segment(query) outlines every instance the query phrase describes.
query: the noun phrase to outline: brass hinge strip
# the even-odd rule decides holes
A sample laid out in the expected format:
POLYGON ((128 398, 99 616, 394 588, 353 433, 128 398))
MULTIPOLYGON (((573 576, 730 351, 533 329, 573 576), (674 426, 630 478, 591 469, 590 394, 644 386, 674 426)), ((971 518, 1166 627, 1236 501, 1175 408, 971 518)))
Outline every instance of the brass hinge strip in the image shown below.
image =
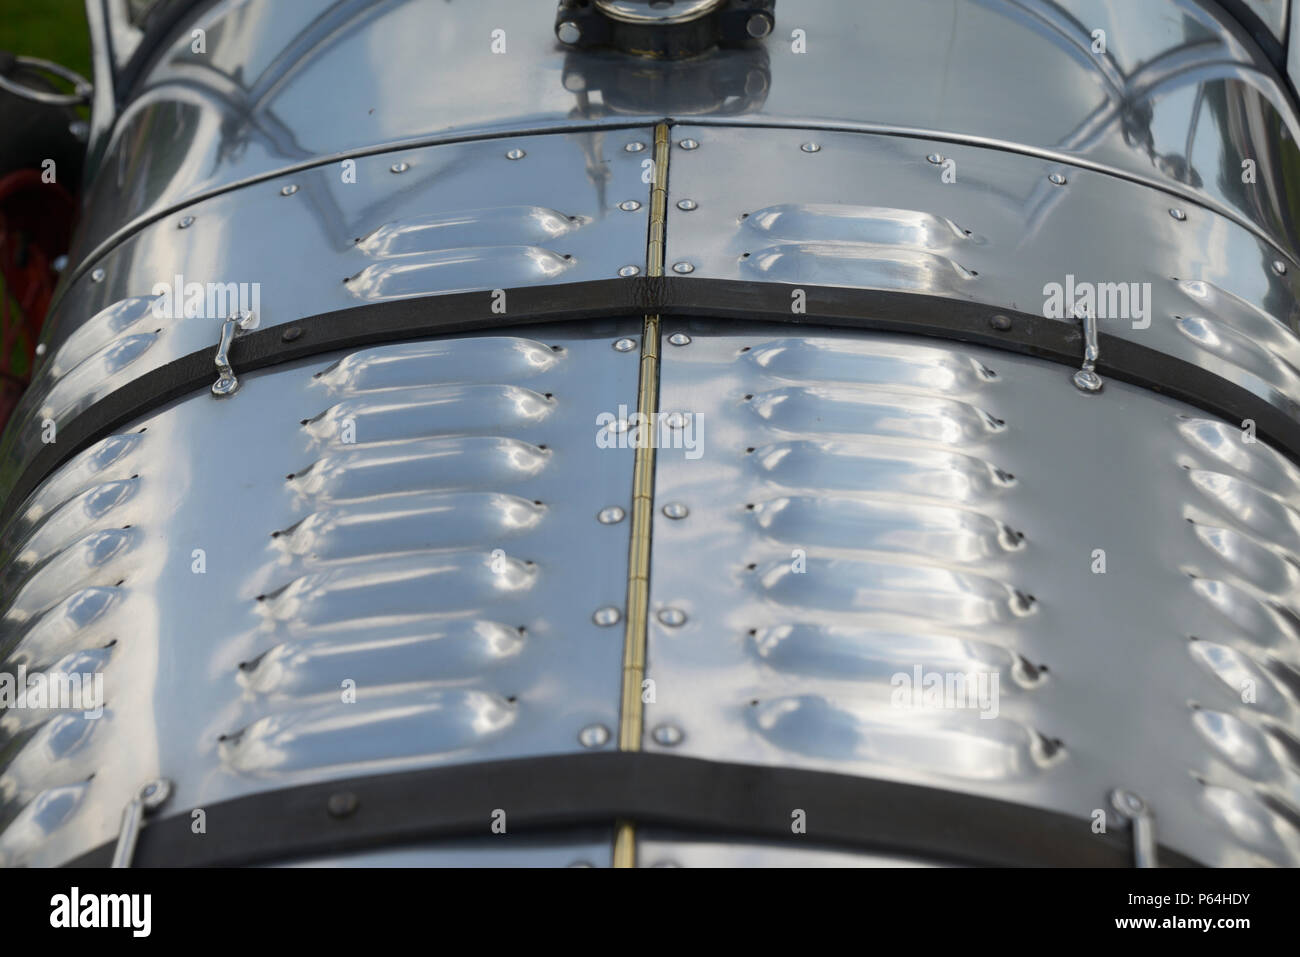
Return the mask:
MULTIPOLYGON (((655 463, 654 442, 645 440, 655 432, 651 427, 658 407, 660 335, 659 315, 644 316, 637 403, 640 442, 636 443, 634 465, 620 716, 618 749, 637 752, 641 747, 644 714, 642 688, 645 673, 649 604, 649 585, 655 463)), ((669 127, 665 122, 656 125, 646 267, 648 277, 663 276, 669 142, 669 127)), ((635 824, 627 820, 616 824, 613 858, 614 867, 635 867, 635 824)))

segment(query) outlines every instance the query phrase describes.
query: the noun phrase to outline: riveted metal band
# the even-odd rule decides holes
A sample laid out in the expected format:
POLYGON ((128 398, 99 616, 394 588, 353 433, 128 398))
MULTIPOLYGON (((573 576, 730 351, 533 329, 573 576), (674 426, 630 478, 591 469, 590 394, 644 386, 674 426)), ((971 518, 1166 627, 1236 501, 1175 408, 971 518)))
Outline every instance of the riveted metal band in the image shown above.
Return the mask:
MULTIPOLYGON (((976 303, 926 295, 836 287, 803 286, 807 313, 791 314, 791 286, 681 277, 656 276, 509 289, 511 312, 507 321, 491 311, 492 295, 487 291, 391 301, 337 311, 241 335, 231 344, 230 363, 241 374, 316 355, 374 344, 559 321, 657 316, 690 316, 854 328, 870 331, 915 334, 1008 350, 1077 368, 1084 349, 1078 325, 976 303)), ((1102 332, 1097 374, 1162 393, 1236 424, 1253 420, 1256 436, 1300 464, 1300 420, 1258 395, 1198 365, 1102 332)), ((211 388, 216 347, 212 345, 147 372, 58 425, 58 439, 35 454, 15 482, 0 515, 0 528, 54 469, 91 443, 175 400, 211 388)))
MULTIPOLYGON (((819 771, 718 762, 648 752, 610 751, 463 764, 275 789, 205 806, 208 831, 221 839, 193 835, 191 810, 160 818, 141 829, 133 866, 233 866, 278 862, 420 842, 491 835, 490 808, 507 810, 509 833, 492 836, 493 843, 540 833, 628 820, 695 834, 703 839, 748 838, 794 846, 891 853, 943 863, 1006 866, 1130 867, 1134 853, 1124 828, 1093 834, 1091 820, 961 792, 819 771), (791 823, 793 810, 802 810, 807 833, 794 833, 791 823)), ((70 867, 101 867, 109 864, 114 846, 108 842, 69 862, 70 867)), ((1197 866, 1197 861, 1163 846, 1157 854, 1161 867, 1197 866)))

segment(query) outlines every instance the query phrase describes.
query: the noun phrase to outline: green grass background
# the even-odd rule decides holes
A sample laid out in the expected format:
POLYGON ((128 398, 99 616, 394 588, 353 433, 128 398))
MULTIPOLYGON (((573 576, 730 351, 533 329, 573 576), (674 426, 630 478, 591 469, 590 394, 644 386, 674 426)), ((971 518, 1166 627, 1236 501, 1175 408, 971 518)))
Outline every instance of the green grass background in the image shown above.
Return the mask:
POLYGON ((84 10, 84 0, 0 0, 0 49, 17 54, 42 57, 69 67, 88 79, 92 79, 89 39, 84 10))

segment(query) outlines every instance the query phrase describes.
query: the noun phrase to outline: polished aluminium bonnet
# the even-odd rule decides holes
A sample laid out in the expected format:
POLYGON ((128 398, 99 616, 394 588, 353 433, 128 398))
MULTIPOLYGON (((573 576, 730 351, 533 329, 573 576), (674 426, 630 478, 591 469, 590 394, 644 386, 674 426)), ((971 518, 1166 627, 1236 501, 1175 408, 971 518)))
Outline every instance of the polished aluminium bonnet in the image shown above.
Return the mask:
MULTIPOLYGON (((659 341, 642 343, 639 316, 529 327, 507 305, 497 330, 338 350, 244 374, 233 398, 187 394, 100 438, 46 477, 5 528, 0 648, 5 670, 102 672, 107 692, 103 718, 10 708, 2 716, 0 863, 59 864, 118 838, 123 809, 150 779, 170 780, 169 813, 361 774, 617 749, 634 502, 634 451, 621 444, 647 355, 657 356, 657 407, 698 445, 658 450, 652 478, 644 750, 917 785, 1067 815, 1086 831, 1120 788, 1147 801, 1162 845, 1208 865, 1299 862, 1300 468, 1241 423, 1119 381, 1085 394, 1061 363, 938 339, 789 323, 666 318, 659 341), (891 694, 915 673, 997 678, 997 708, 898 709, 891 694)), ((717 53, 680 69, 689 82, 638 101, 633 80, 668 68, 563 49, 554 42, 546 3, 246 3, 202 7, 209 52, 201 62, 179 32, 124 104, 104 148, 73 267, 49 326, 45 363, 2 447, 5 489, 39 449, 45 421, 61 427, 121 386, 216 342, 225 315, 159 316, 157 284, 258 282, 261 329, 370 303, 645 275, 655 181, 667 183, 663 272, 689 281, 738 280, 790 295, 821 287, 903 293, 1042 315, 1051 283, 1126 284, 1129 315, 1093 317, 1104 332, 1206 370, 1293 418, 1299 398, 1294 203, 1285 175, 1300 131, 1285 84, 1216 5, 1019 2, 811 4, 780 16, 766 46, 717 53), (672 119, 666 171, 645 167, 663 119, 672 119), (915 68, 938 58, 961 71, 915 68)), ((910 854, 862 855, 816 845, 807 847, 639 829, 638 863, 918 863, 910 854)), ((495 849, 472 840, 331 857, 329 863, 608 863, 608 827, 495 849)))

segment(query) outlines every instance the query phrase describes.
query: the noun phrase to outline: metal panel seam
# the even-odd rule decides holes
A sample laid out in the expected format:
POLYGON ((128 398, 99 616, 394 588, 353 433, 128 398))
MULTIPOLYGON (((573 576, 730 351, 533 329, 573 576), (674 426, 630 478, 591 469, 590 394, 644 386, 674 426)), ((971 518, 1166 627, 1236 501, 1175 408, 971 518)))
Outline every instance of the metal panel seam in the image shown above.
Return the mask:
MULTIPOLYGON (((648 626, 650 539, 652 525, 655 454, 654 443, 638 442, 634 452, 633 484, 619 738, 619 750, 640 751, 643 728, 642 682, 644 677, 648 626)), ((663 276, 668 158, 668 124, 659 122, 655 129, 655 149, 646 266, 649 277, 663 276)), ((657 411, 660 322, 658 314, 644 316, 637 405, 638 424, 644 431, 657 411)), ((635 825, 629 821, 617 822, 612 861, 617 868, 635 867, 635 825)))

